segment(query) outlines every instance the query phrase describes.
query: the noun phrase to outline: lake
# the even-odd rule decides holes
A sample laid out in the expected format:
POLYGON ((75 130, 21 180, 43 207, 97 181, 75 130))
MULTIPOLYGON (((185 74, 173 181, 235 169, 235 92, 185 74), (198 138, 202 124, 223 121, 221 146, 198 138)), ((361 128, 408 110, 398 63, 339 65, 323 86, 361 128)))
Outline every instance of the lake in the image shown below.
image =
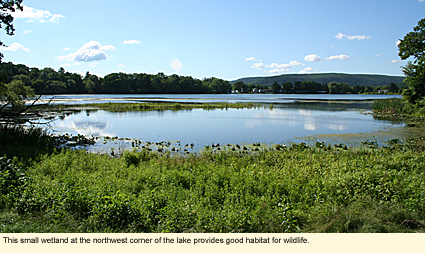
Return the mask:
POLYGON ((88 110, 75 111, 60 118, 51 123, 51 129, 57 133, 62 133, 90 135, 102 137, 107 136, 115 136, 122 138, 117 142, 110 142, 100 141, 90 149, 132 148, 134 141, 129 139, 137 139, 143 143, 154 142, 169 142, 175 147, 193 143, 193 148, 187 149, 197 151, 201 149, 206 145, 217 144, 231 144, 270 143, 287 144, 294 142, 313 142, 317 141, 338 142, 342 140, 354 144, 373 138, 382 143, 397 136, 404 124, 388 121, 375 119, 370 113, 373 100, 399 96, 373 95, 310 95, 248 94, 196 95, 164 95, 67 95, 55 96, 54 103, 68 104, 102 102, 146 102, 159 101, 200 103, 223 102, 251 102, 266 105, 262 108, 250 109, 216 109, 210 110, 196 109, 186 110, 110 112, 101 110, 94 111, 88 110), (343 136, 351 136, 355 134, 361 134, 347 139, 343 136), (391 133, 382 136, 382 132, 391 133))

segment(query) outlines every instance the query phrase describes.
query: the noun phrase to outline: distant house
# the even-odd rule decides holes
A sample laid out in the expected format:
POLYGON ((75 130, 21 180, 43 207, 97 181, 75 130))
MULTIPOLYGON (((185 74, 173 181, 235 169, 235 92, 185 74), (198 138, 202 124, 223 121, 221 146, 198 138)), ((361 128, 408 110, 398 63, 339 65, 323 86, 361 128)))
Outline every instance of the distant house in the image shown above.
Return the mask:
POLYGON ((252 92, 254 93, 258 93, 260 91, 256 88, 255 89, 254 87, 252 92))
POLYGON ((387 93, 390 91, 388 90, 378 90, 378 93, 387 93))

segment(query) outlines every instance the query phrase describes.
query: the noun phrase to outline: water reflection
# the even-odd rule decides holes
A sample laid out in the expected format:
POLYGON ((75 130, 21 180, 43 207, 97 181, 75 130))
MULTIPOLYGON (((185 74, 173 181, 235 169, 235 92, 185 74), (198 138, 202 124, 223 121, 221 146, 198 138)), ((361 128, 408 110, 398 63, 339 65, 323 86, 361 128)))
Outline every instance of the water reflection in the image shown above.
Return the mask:
POLYGON ((279 104, 269 108, 241 109, 231 109, 223 110, 219 109, 207 110, 198 109, 182 110, 111 112, 100 110, 81 110, 67 113, 63 118, 53 123, 55 130, 64 133, 100 136, 116 136, 124 138, 136 138, 141 140, 158 142, 163 141, 178 140, 184 143, 194 143, 196 150, 212 143, 252 143, 256 142, 267 143, 288 143, 294 141, 298 141, 294 138, 322 134, 357 133, 373 132, 385 128, 402 125, 393 122, 377 120, 370 115, 362 114, 361 111, 370 110, 371 104, 362 102, 338 104, 326 102, 313 103, 308 102, 304 103, 295 103, 279 104))
POLYGON ((81 111, 75 111, 75 114, 68 114, 64 116, 60 117, 60 121, 57 121, 54 125, 55 131, 63 132, 67 132, 73 134, 79 134, 89 136, 101 137, 108 136, 114 136, 114 131, 107 131, 109 127, 108 120, 100 120, 96 119, 96 112, 92 115, 87 112, 83 116, 81 111))

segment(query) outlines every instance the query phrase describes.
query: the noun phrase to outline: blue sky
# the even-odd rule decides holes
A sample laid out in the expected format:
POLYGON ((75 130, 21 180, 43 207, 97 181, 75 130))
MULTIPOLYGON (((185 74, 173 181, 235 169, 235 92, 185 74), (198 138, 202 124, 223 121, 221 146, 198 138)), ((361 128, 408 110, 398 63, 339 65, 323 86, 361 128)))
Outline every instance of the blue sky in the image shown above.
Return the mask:
POLYGON ((300 0, 296 1, 272 0, 255 1, 245 0, 186 0, 172 1, 160 0, 138 1, 122 0, 118 1, 68 0, 61 1, 53 0, 24 0, 24 12, 15 13, 14 25, 16 30, 14 36, 7 36, 4 31, 0 32, 0 38, 8 47, 1 49, 5 56, 3 60, 40 68, 51 67, 57 70, 62 66, 66 71, 84 74, 88 71, 101 77, 115 72, 156 74, 161 71, 167 75, 175 74, 199 78, 216 77, 228 80, 254 76, 268 76, 293 73, 350 73, 402 75, 400 67, 408 63, 399 59, 396 43, 412 30, 425 15, 425 0, 359 0, 355 1, 341 0, 300 0))

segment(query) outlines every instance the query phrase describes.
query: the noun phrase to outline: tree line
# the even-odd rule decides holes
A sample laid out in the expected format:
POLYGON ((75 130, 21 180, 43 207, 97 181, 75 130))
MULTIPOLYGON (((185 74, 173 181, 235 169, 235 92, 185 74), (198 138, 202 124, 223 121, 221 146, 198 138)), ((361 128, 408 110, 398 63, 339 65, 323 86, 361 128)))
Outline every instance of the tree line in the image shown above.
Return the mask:
MULTIPOLYGON (((350 94, 371 93, 375 93, 380 91, 387 92, 398 93, 403 87, 404 89, 404 84, 399 84, 391 83, 390 85, 370 86, 365 86, 357 85, 351 86, 347 83, 343 83, 331 82, 329 84, 310 81, 285 82, 280 85, 276 80, 271 87, 272 93, 278 93, 295 94, 299 93, 310 94, 322 93, 329 94, 350 94)), ((239 81, 232 84, 232 90, 252 92, 253 89, 270 89, 268 86, 260 84, 246 84, 241 81, 239 81)))
POLYGON ((62 66, 58 71, 48 67, 41 69, 33 67, 31 68, 23 64, 14 64, 10 62, 0 64, 0 83, 13 85, 22 84, 32 88, 36 94, 136 94, 210 94, 229 93, 231 90, 231 84, 227 81, 217 78, 205 78, 201 80, 187 76, 182 76, 174 75, 168 76, 163 73, 154 74, 136 73, 132 74, 122 73, 111 73, 102 78, 88 72, 83 76, 79 74, 67 72, 62 66))

